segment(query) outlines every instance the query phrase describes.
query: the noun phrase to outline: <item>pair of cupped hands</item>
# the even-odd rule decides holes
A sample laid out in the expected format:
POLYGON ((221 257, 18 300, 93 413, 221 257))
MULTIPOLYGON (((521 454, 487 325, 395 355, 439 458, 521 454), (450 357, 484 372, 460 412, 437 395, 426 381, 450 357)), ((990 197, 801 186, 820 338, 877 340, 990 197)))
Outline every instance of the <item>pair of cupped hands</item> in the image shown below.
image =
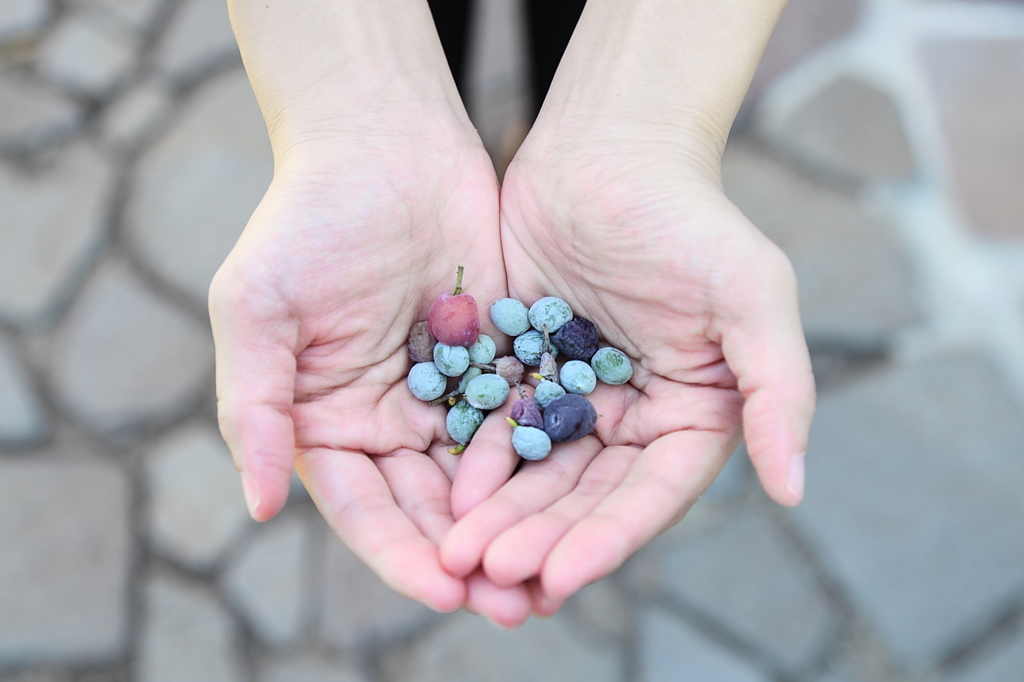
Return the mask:
POLYGON ((780 504, 795 505, 803 494, 803 454, 814 405, 813 378, 798 315, 795 279, 787 259, 724 196, 718 176, 721 148, 661 136, 662 128, 542 114, 500 183, 476 132, 448 113, 417 111, 381 113, 365 126, 349 125, 277 147, 274 181, 211 287, 210 306, 216 344, 219 424, 239 469, 250 513, 259 521, 273 517, 285 503, 293 467, 337 536, 391 588, 442 612, 465 608, 508 628, 557 611, 571 594, 608 574, 683 515, 712 482, 743 437, 765 491, 780 504), (594 435, 555 448, 546 460, 519 465, 501 409, 491 413, 462 455, 449 455, 444 410, 414 399, 407 387, 407 334, 439 294, 452 289, 458 264, 465 265, 464 287, 480 304, 482 332, 501 340, 487 313, 490 303, 507 295, 529 304, 546 295, 560 296, 634 360, 634 376, 626 386, 601 385, 589 397, 600 415, 594 435))

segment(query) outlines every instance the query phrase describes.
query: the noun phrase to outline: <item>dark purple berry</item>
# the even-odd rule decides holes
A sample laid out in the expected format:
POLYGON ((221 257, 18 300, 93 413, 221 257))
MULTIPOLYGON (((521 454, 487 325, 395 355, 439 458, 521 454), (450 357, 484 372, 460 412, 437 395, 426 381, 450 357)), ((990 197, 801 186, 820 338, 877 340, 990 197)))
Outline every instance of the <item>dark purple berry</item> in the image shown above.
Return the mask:
POLYGON ((510 386, 514 386, 522 381, 524 370, 523 365, 518 358, 511 356, 504 356, 506 357, 497 358, 494 363, 496 373, 508 382, 510 386))
POLYGON ((597 351, 599 346, 597 329, 593 323, 586 318, 575 317, 562 326, 551 338, 551 343, 570 360, 577 360, 588 362, 597 351))
POLYGON ((521 426, 533 427, 543 429, 544 427, 544 419, 541 414, 539 407, 533 398, 524 398, 514 402, 511 411, 511 418, 521 426))
POLYGON ((429 326, 427 321, 421 321, 413 325, 409 334, 408 345, 408 349, 410 360, 414 363, 433 362, 433 350, 437 341, 433 335, 429 332, 429 326))
POLYGON ((566 442, 580 439, 592 432, 596 424, 597 414, 592 404, 585 398, 576 394, 566 394, 550 402, 544 411, 544 430, 554 442, 566 442))

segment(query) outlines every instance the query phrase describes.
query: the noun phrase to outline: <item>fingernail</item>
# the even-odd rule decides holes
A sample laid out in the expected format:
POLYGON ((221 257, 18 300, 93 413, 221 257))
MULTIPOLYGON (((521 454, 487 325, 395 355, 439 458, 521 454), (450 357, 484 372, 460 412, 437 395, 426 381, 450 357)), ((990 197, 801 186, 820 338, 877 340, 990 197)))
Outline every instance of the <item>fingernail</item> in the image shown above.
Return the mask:
POLYGON ((788 468, 788 474, 787 489, 798 501, 802 498, 804 490, 805 474, 805 453, 799 453, 791 458, 788 468))
POLYGON ((243 488, 243 492, 248 510, 250 515, 254 520, 258 520, 257 514, 261 501, 256 489, 254 482, 248 474, 244 473, 241 475, 243 488))

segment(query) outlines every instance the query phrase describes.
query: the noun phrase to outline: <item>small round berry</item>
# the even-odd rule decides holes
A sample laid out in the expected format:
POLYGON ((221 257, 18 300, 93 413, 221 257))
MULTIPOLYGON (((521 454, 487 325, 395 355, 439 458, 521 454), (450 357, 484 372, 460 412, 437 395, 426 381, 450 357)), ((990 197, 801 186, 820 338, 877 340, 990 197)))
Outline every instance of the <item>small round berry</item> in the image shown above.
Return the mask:
POLYGON ((471 367, 461 376, 457 390, 459 394, 465 394, 469 382, 483 373, 481 369, 475 367, 471 367))
POLYGON ((447 376, 453 377, 457 377, 463 374, 469 367, 469 353, 466 347, 460 346, 451 346, 441 343, 435 345, 433 353, 433 360, 439 371, 447 376))
POLYGON ((496 369, 496 373, 508 382, 510 386, 518 384, 522 381, 524 370, 522 362, 517 358, 513 356, 505 356, 496 360, 494 364, 496 369))
POLYGON ((546 380, 540 382, 537 387, 534 394, 534 399, 542 409, 546 408, 552 401, 566 394, 565 390, 562 386, 555 382, 546 380))
POLYGON ((416 364, 411 368, 407 377, 407 384, 413 396, 422 401, 430 401, 439 397, 444 393, 447 381, 445 376, 439 372, 433 362, 423 362, 416 364))
POLYGON ((464 401, 460 401, 448 411, 446 418, 446 426, 448 434, 457 442, 464 445, 468 444, 472 437, 483 421, 484 415, 482 411, 470 405, 464 401))
POLYGON ((544 459, 550 453, 552 445, 550 437, 541 429, 528 426, 520 426, 513 429, 512 444, 517 454, 524 459, 535 461, 544 459))
MULTIPOLYGON (((546 349, 543 334, 535 330, 530 330, 515 338, 513 346, 516 357, 525 365, 536 366, 540 364, 541 358, 546 349)), ((557 357, 557 349, 552 346, 551 351, 553 357, 557 357)))
POLYGON ((415 323, 410 330, 408 342, 408 350, 410 359, 414 363, 429 362, 433 362, 433 349, 437 341, 430 332, 428 323, 425 321, 415 323))
POLYGON ((470 405, 482 410, 490 410, 498 408, 505 403, 509 394, 509 384, 503 379, 495 374, 482 374, 469 382, 466 388, 465 396, 470 405))
POLYGON ((580 317, 575 317, 563 325, 556 333, 551 336, 551 342, 556 347, 570 360, 589 361, 599 347, 598 334, 596 327, 590 320, 580 317))
POLYGON ((571 360, 562 366, 559 376, 562 387, 569 393, 584 395, 591 393, 596 388, 597 376, 591 366, 585 362, 577 360, 571 360))
POLYGON ((595 372, 598 379, 605 383, 613 385, 620 385, 628 382, 634 372, 630 359, 620 350, 610 347, 605 347, 597 351, 591 360, 590 363, 595 372))
POLYGON ((585 398, 576 394, 567 394, 553 400, 544 410, 544 429, 553 442, 565 442, 577 440, 584 437, 593 431, 597 418, 596 411, 591 403, 585 398))
POLYGON ((545 297, 534 303, 529 310, 529 320, 534 329, 541 331, 545 325, 549 334, 553 334, 573 317, 572 308, 563 300, 556 297, 545 297))
POLYGON ((491 305, 490 314, 492 321, 499 330, 509 336, 517 336, 530 329, 530 323, 526 306, 518 300, 507 298, 503 298, 496 301, 491 305))
POLYGON ((521 426, 543 428, 543 417, 536 401, 531 398, 523 398, 514 402, 511 409, 510 417, 521 426))
POLYGON ((479 364, 488 364, 493 361, 496 353, 496 345, 493 339, 487 335, 481 334, 473 345, 468 348, 470 361, 479 364))

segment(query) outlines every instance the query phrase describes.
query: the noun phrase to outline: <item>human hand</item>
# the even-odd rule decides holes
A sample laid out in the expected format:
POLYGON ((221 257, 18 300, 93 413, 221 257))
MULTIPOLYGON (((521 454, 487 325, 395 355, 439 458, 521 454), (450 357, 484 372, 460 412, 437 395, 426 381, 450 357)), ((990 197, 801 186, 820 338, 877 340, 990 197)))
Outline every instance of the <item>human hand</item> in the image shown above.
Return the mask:
POLYGON ((550 294, 565 298, 577 314, 592 319, 607 340, 634 359, 635 374, 627 386, 600 385, 589 397, 600 415, 594 435, 555 450, 547 460, 526 464, 506 482, 511 464, 487 468, 468 457, 456 477, 452 503, 458 523, 442 544, 442 564, 455 576, 482 566, 486 575, 501 587, 529 583, 536 613, 552 614, 571 593, 617 569, 634 552, 679 519, 713 481, 745 432, 747 448, 765 490, 780 504, 795 505, 803 495, 803 454, 814 406, 813 378, 798 315, 795 279, 786 257, 725 198, 717 178, 714 152, 653 141, 657 132, 576 120, 568 123, 540 120, 506 174, 501 197, 502 243, 511 296, 529 302, 550 294))

